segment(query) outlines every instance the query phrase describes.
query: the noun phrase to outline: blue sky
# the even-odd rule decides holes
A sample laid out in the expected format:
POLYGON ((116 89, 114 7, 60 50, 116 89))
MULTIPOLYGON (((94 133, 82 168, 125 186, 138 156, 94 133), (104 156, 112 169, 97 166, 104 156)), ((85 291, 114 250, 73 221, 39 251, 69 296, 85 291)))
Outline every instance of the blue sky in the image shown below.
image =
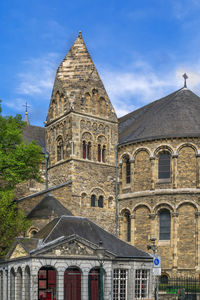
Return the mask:
POLYGON ((77 37, 79 30, 82 30, 83 37, 90 53, 103 81, 118 116, 122 115, 166 95, 183 86, 182 74, 186 72, 189 76, 188 87, 200 96, 200 0, 128 0, 124 1, 118 0, 85 1, 53 0, 0 0, 0 38, 1 42, 0 59, 0 97, 3 101, 2 106, 4 115, 20 113, 24 116, 24 105, 26 100, 30 106, 29 113, 31 124, 42 126, 47 114, 56 69, 77 37))

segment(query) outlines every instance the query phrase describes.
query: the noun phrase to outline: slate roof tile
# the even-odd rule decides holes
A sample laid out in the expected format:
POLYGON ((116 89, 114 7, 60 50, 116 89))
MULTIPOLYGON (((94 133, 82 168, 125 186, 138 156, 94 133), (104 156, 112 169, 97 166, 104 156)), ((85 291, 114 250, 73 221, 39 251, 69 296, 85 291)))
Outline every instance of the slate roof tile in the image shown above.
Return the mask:
POLYGON ((35 238, 43 239, 43 243, 48 243, 53 241, 63 236, 67 237, 75 234, 99 246, 99 242, 102 241, 104 248, 112 253, 118 257, 151 258, 149 254, 119 239, 105 230, 88 219, 83 217, 67 216, 63 216, 59 218, 56 218, 51 222, 45 226, 42 230, 35 235, 35 238))
POLYGON ((29 219, 38 218, 50 218, 48 217, 52 215, 53 212, 54 216, 68 215, 72 216, 73 214, 60 203, 53 195, 49 194, 47 194, 29 213, 27 216, 29 219))
POLYGON ((119 143, 121 144, 125 143, 164 138, 185 137, 196 137, 200 136, 200 97, 199 97, 187 88, 183 88, 165 97, 151 103, 118 119, 119 121, 119 143))

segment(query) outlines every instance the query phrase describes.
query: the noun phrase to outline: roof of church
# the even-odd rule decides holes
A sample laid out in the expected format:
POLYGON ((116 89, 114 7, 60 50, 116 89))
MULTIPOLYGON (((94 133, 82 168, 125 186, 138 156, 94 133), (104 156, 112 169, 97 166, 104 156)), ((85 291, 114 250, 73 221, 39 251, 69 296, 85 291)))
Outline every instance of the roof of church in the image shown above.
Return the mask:
POLYGON ((37 126, 29 125, 28 125, 23 128, 23 139, 29 143, 34 140, 35 141, 42 147, 42 148, 44 152, 45 146, 45 129, 46 128, 37 126))
POLYGON ((104 248, 118 257, 123 257, 146 258, 152 258, 149 254, 119 239, 94 223, 88 219, 83 217, 62 216, 53 220, 48 224, 39 232, 35 236, 35 238, 42 239, 44 244, 54 241, 61 237, 68 237, 74 235, 76 235, 96 245, 99 245, 100 240, 104 248))
POLYGON ((15 245, 16 243, 16 242, 20 242, 28 252, 29 252, 34 249, 38 246, 39 240, 34 238, 17 238, 15 241, 15 245))
POLYGON ((48 218, 51 216, 58 216, 67 215, 72 216, 73 214, 60 203, 53 195, 49 194, 47 194, 33 209, 29 212, 27 216, 29 219, 36 218, 48 218))
POLYGON ((162 138, 187 137, 193 137, 200 136, 200 97, 185 87, 165 97, 151 103, 118 119, 119 121, 119 144, 162 138))

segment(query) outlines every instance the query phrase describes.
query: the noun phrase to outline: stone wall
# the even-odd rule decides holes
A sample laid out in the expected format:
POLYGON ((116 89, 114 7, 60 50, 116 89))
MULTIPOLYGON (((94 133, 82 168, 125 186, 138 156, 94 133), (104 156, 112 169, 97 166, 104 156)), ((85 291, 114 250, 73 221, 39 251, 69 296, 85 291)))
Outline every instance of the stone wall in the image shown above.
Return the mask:
POLYGON ((120 194, 124 193, 148 190, 152 189, 179 188, 199 188, 199 162, 200 140, 196 138, 187 139, 185 138, 175 139, 168 139, 149 141, 121 146, 119 149, 119 180, 120 194), (167 151, 171 157, 171 163, 170 178, 166 180, 162 180, 158 178, 158 155, 164 151, 167 151), (124 157, 128 156, 130 158, 131 164, 131 183, 127 190, 124 173, 126 169, 123 167, 124 157))
POLYGON ((134 181, 133 183, 134 187, 134 191, 147 190, 151 189, 151 162, 149 158, 149 153, 148 155, 147 151, 141 150, 135 156, 135 160, 133 168, 133 175, 134 181))
POLYGON ((120 237, 126 240, 126 220, 123 216, 125 210, 130 212, 131 218, 131 244, 147 251, 147 246, 150 242, 150 237, 156 237, 156 244, 158 247, 158 252, 161 256, 162 260, 162 271, 170 275, 194 275, 200 272, 200 226, 199 215, 200 209, 199 205, 200 201, 199 178, 199 163, 200 141, 198 138, 189 139, 179 138, 181 139, 158 140, 132 144, 126 146, 120 147, 119 152, 119 204, 120 222, 119 226, 120 232, 120 237), (170 240, 159 240, 159 213, 161 209, 167 209, 170 213, 171 222, 170 229, 170 240), (171 158, 170 178, 164 179, 158 179, 158 162, 159 152, 166 151, 170 154, 171 158), (131 182, 128 187, 125 181, 124 166, 123 159, 127 154, 131 162, 131 182))

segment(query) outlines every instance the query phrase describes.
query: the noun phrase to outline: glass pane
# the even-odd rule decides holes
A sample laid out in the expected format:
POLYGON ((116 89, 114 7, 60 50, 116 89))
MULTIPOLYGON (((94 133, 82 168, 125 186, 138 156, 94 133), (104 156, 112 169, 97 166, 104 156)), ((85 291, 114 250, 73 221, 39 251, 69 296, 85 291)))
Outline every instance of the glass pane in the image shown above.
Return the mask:
POLYGON ((99 196, 98 203, 98 207, 104 208, 103 207, 103 196, 99 196))
POLYGON ((160 230, 159 239, 162 240, 169 240, 170 238, 170 233, 171 219, 170 212, 167 210, 161 210, 160 213, 160 230))
POLYGON ((91 207, 95 207, 96 197, 97 196, 93 195, 91 197, 91 207))
POLYGON ((130 183, 130 163, 129 159, 127 159, 126 164, 126 183, 130 183))
POLYGON ((161 153, 159 157, 159 161, 158 162, 159 166, 158 167, 158 178, 160 179, 164 178, 162 179, 170 178, 170 155, 167 153, 161 153))

